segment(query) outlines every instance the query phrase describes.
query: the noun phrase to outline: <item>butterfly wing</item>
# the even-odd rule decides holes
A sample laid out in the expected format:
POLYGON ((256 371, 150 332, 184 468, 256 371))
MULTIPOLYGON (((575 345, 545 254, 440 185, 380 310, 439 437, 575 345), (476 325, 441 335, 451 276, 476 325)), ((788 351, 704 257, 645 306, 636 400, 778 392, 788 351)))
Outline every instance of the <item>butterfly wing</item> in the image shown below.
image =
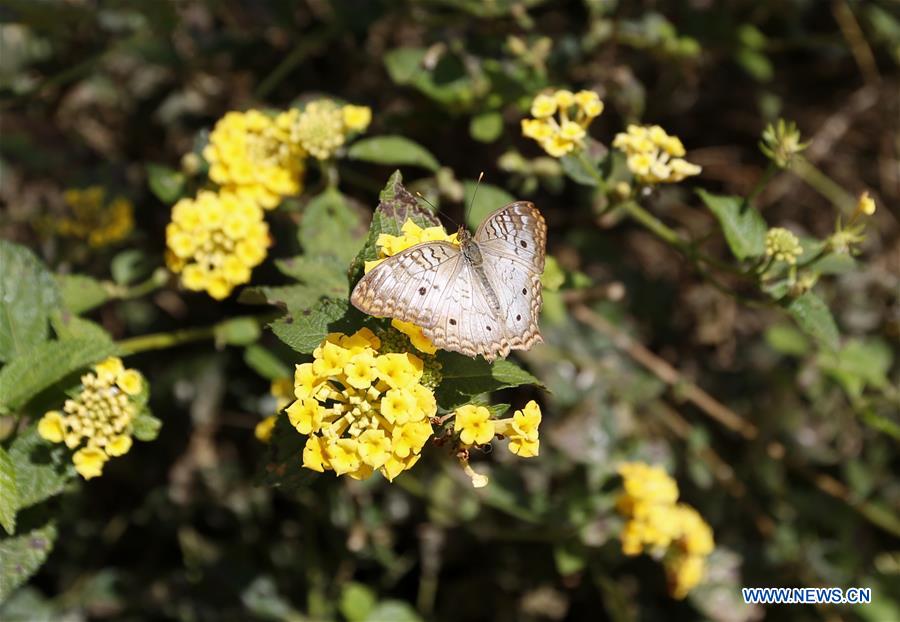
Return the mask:
POLYGON ((415 245, 386 259, 370 270, 356 285, 351 295, 351 303, 365 313, 379 317, 390 317, 422 326, 433 319, 441 302, 445 297, 446 291, 455 280, 464 263, 459 248, 446 242, 437 241, 415 245))
POLYGON ((541 277, 545 261, 547 226, 542 216, 531 202, 514 202, 492 213, 479 227, 474 238, 481 251, 486 281, 492 288, 501 306, 505 334, 508 340, 508 349, 527 349, 542 341, 538 326, 538 318, 542 303, 541 277))
POLYGON ((380 317, 389 317, 417 324, 436 347, 474 357, 479 354, 490 360, 509 352, 509 341, 504 335, 503 322, 495 316, 488 297, 472 267, 464 259, 458 247, 445 242, 438 241, 416 245, 386 259, 375 267, 358 282, 351 295, 352 304, 365 313, 380 317))

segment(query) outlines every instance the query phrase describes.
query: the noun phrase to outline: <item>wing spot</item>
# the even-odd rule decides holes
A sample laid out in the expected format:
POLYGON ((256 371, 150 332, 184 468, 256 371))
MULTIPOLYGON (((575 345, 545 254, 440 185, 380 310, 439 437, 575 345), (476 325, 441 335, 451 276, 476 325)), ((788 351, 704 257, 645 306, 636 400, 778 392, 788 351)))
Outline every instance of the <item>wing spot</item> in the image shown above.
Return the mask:
POLYGON ((522 290, 522 294, 525 295, 527 295, 527 288, 523 288, 522 290))
POLYGON ((489 331, 491 331, 491 327, 490 326, 486 326, 486 330, 489 331))
POLYGON ((516 319, 518 321, 522 320, 521 319, 521 315, 519 314, 517 314, 516 319))
POLYGON ((457 323, 458 322, 454 319, 450 319, 449 322, 450 324, 455 326, 457 323))
POLYGON ((521 239, 520 244, 523 248, 527 248, 527 244, 526 241, 522 240, 521 239))
POLYGON ((426 291, 427 291, 425 287, 420 287, 418 291, 420 295, 425 295, 426 291))

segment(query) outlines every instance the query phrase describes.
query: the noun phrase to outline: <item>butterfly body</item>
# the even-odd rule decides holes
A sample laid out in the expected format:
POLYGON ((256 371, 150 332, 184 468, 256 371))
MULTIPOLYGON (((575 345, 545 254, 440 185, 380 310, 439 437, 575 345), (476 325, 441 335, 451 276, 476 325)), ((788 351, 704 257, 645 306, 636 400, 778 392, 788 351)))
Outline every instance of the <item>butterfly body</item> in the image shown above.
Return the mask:
POLYGON ((539 211, 530 202, 514 202, 490 214, 473 235, 461 228, 458 236, 459 246, 440 241, 418 244, 387 258, 358 282, 350 298, 354 306, 371 315, 394 318, 417 324, 437 347, 471 356, 481 355, 489 361, 505 356, 513 349, 527 349, 542 341, 537 322, 542 300, 540 277, 543 272, 546 240, 546 225, 539 211))

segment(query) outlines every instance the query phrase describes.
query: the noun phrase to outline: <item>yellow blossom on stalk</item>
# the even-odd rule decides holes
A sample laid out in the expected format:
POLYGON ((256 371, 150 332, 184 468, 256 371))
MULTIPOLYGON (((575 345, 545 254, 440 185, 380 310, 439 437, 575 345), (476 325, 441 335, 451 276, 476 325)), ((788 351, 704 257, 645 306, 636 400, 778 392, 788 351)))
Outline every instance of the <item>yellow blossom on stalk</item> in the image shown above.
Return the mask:
POLYGON ((110 200, 103 186, 91 186, 83 189, 69 189, 64 194, 64 201, 69 210, 69 214, 55 222, 56 231, 61 235, 85 239, 91 247, 97 248, 118 242, 127 237, 134 227, 134 206, 127 198, 117 196, 110 200))
POLYGON ((516 410, 508 425, 498 432, 505 433, 509 438, 509 450, 514 454, 522 458, 535 457, 539 455, 539 427, 542 417, 540 408, 536 402, 531 399, 522 410, 516 410))
POLYGON ((629 125, 626 132, 617 134, 613 141, 612 145, 625 153, 627 166, 638 181, 646 184, 677 183, 689 176, 698 175, 702 168, 684 159, 685 151, 683 144, 676 136, 668 135, 659 125, 647 126, 629 125))
POLYGON ((207 291, 210 296, 219 300, 226 298, 236 286, 250 281, 251 269, 263 261, 270 243, 268 226, 264 221, 261 209, 246 196, 227 191, 216 193, 202 190, 195 199, 182 199, 172 208, 172 221, 167 227, 167 264, 170 270, 181 275, 181 282, 188 289, 195 291, 207 291))
POLYGON ((632 557, 646 551, 662 555, 671 594, 678 599, 684 598, 690 590, 703 580, 705 572, 705 561, 714 548, 713 531, 695 509, 683 503, 678 503, 678 488, 676 483, 662 468, 640 463, 626 463, 619 466, 619 472, 623 479, 623 491, 616 503, 617 509, 627 520, 620 535, 623 553, 632 557))
POLYGON ((860 196, 857 204, 856 211, 867 216, 870 216, 874 214, 876 210, 876 203, 870 196, 868 191, 864 191, 860 196))
POLYGON ((366 106, 346 105, 342 109, 342 114, 345 130, 352 132, 364 132, 368 127, 371 122, 372 116, 372 112, 370 108, 366 106))
MULTIPOLYGON (((378 259, 365 262, 364 270, 366 274, 385 259, 417 244, 436 241, 445 241, 458 246, 457 233, 447 234, 443 227, 437 226, 422 228, 411 219, 407 219, 401 227, 401 235, 380 234, 376 242, 376 246, 378 250, 378 259)), ((413 346, 423 353, 433 354, 438 350, 424 334, 421 328, 412 323, 396 320, 392 320, 392 326, 408 336, 413 346)))
POLYGON ((369 107, 350 105, 340 106, 334 101, 327 99, 320 99, 308 103, 304 108, 292 121, 290 128, 291 139, 313 157, 322 160, 331 158, 346 141, 348 135, 365 131, 371 121, 372 113, 369 107))
POLYGON ((301 190, 304 171, 304 151, 296 142, 291 140, 291 127, 296 121, 299 112, 292 109, 272 116, 258 110, 249 110, 245 112, 229 112, 217 122, 209 137, 209 142, 203 151, 203 156, 210 163, 209 176, 213 181, 235 193, 249 197, 256 204, 266 209, 271 209, 277 206, 285 196, 298 194, 301 190))
POLYGON ((456 409, 454 424, 454 430, 459 434, 461 442, 465 445, 486 444, 494 438, 495 428, 494 422, 490 418, 490 412, 486 407, 468 404, 456 409))
POLYGON ((797 258, 802 254, 803 250, 799 240, 792 232, 784 228, 777 227, 769 229, 766 235, 765 242, 766 256, 774 258, 777 261, 782 261, 791 265, 796 264, 797 258))
POLYGON ((49 410, 38 423, 37 430, 41 437, 52 443, 64 443, 71 449, 80 448, 73 454, 73 462, 78 473, 86 480, 101 475, 104 464, 111 457, 121 456, 128 452, 132 444, 133 425, 136 417, 146 402, 146 381, 137 370, 124 368, 120 359, 113 357, 93 366, 93 371, 81 376, 81 390, 75 398, 66 400, 62 410, 49 410))
POLYGON ((521 128, 523 136, 536 140, 550 156, 560 158, 572 152, 583 148, 588 126, 603 110, 603 104, 596 92, 584 90, 574 93, 564 89, 553 92, 537 94, 531 105, 531 118, 522 119, 521 128))
POLYGON ((304 467, 321 472, 329 470, 358 479, 366 479, 377 470, 389 481, 416 463, 423 447, 433 433, 430 420, 436 413, 437 407, 432 392, 421 384, 423 364, 420 358, 408 353, 380 353, 381 340, 365 327, 352 335, 332 333, 315 349, 313 362, 297 365, 294 381, 294 401, 286 409, 291 424, 301 433, 308 436, 302 458, 304 467))

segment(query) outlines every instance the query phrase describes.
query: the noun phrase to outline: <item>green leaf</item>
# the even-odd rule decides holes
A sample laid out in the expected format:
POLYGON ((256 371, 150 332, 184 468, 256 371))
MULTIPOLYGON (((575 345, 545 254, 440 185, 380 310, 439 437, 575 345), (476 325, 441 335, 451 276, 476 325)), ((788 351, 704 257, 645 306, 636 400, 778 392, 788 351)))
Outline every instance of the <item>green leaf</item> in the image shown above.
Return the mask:
POLYGON ((143 277, 148 276, 155 267, 153 261, 144 251, 137 249, 128 249, 117 254, 112 260, 110 266, 110 270, 114 281, 120 285, 127 285, 132 283, 143 277))
POLYGON ((59 305, 59 296, 56 284, 51 274, 36 256, 28 248, 0 239, 0 361, 7 362, 24 353, 47 339, 47 324, 50 311, 59 305))
POLYGON ((804 334, 792 326, 785 324, 778 324, 770 327, 766 330, 765 337, 770 347, 780 353, 795 356, 802 356, 808 353, 810 345, 804 334))
POLYGON ((56 275, 56 280, 58 284, 63 306, 74 314, 79 315, 104 303, 109 299, 109 294, 105 286, 99 281, 88 276, 76 274, 56 275))
POLYGON ((81 339, 104 341, 108 342, 112 345, 112 339, 105 329, 97 323, 87 319, 79 317, 66 310, 55 310, 51 316, 51 323, 56 334, 60 340, 81 339))
POLYGON ((472 396, 505 388, 529 384, 542 386, 539 380, 529 373, 508 360, 499 360, 491 364, 480 358, 474 359, 453 353, 443 352, 439 354, 442 366, 441 371, 442 380, 437 393, 438 404, 448 410, 469 402, 472 396))
POLYGON ((51 445, 37 434, 36 425, 25 430, 16 437, 8 451, 10 457, 15 465, 16 478, 19 494, 19 509, 28 507, 60 493, 75 474, 74 468, 64 447, 51 445))
POLYGON ((595 187, 599 185, 598 175, 594 175, 590 171, 586 169, 586 164, 576 155, 568 154, 559 159, 560 164, 564 173, 573 181, 579 184, 586 186, 595 187))
POLYGON ((14 462, 6 451, 0 446, 0 524, 10 536, 15 532, 16 514, 20 504, 20 498, 14 462))
POLYGON ((438 226, 441 224, 437 217, 420 204, 416 198, 403 186, 400 170, 393 173, 380 194, 380 202, 374 213, 365 243, 351 266, 351 282, 355 282, 362 274, 365 261, 377 260, 377 240, 380 234, 399 235, 403 224, 408 218, 422 227, 438 226))
POLYGON ((440 168, 440 164, 432 154, 422 146, 415 142, 402 136, 394 135, 372 137, 360 140, 354 143, 348 151, 348 158, 386 165, 396 165, 418 166, 434 172, 440 168))
POLYGON ((231 345, 242 346, 257 342, 261 334, 261 329, 259 323, 255 318, 249 317, 235 317, 221 322, 214 327, 214 339, 217 347, 221 347, 225 345, 231 345))
POLYGON ((333 189, 327 190, 313 198, 305 207, 298 231, 298 239, 306 254, 314 256, 331 256, 346 266, 354 257, 362 246, 365 230, 359 214, 351 208, 341 193, 333 189))
POLYGON ((580 542, 565 542, 556 545, 553 550, 554 559, 558 573, 562 576, 572 575, 584 569, 587 561, 585 548, 580 542))
POLYGON ((269 380, 274 380, 292 376, 292 371, 285 363, 269 350, 257 344, 254 344, 247 347, 244 351, 244 362, 261 376, 269 380))
POLYGON ((496 186, 485 183, 477 184, 478 189, 475 193, 476 182, 464 181, 464 188, 465 204, 467 208, 466 223, 470 228, 475 229, 492 212, 516 200, 514 197, 505 190, 496 186), (472 200, 474 195, 474 203, 472 200))
POLYGON ((893 357, 890 347, 884 342, 878 339, 861 340, 855 339, 848 342, 836 352, 827 354, 820 359, 820 366, 842 386, 848 395, 854 398, 860 397, 867 386, 884 390, 889 384, 888 373, 892 365, 893 357))
POLYGON ((154 416, 148 409, 143 409, 134 420, 132 426, 134 437, 141 441, 148 442, 156 439, 162 426, 162 421, 154 416))
POLYGON ((472 138, 480 142, 487 143, 493 142, 499 138, 503 130, 503 118, 501 113, 496 111, 489 111, 477 115, 472 118, 469 125, 469 131, 472 138))
POLYGON ((354 582, 350 582, 345 584, 341 592, 339 607, 341 614, 346 618, 348 622, 363 622, 376 606, 377 601, 375 593, 369 588, 362 584, 354 582))
POLYGON ((422 619, 408 603, 397 600, 386 600, 379 603, 369 614, 364 620, 364 622, 422 622, 422 619))
POLYGON ((321 342, 327 334, 336 328, 335 324, 342 320, 348 311, 349 305, 347 299, 333 299, 325 298, 313 307, 293 316, 276 320, 269 325, 275 335, 293 349, 301 353, 310 354, 321 342))
POLYGON ((27 581, 40 567, 44 563, 52 549, 56 538, 57 532, 54 524, 50 523, 42 527, 18 536, 0 539, 0 603, 7 599, 15 589, 27 581))
POLYGON ((175 203, 184 193, 186 180, 183 174, 165 166, 153 164, 148 164, 147 168, 148 182, 151 190, 158 199, 165 204, 170 205, 175 203))
MULTIPOLYGON (((446 106, 458 109, 468 109, 477 101, 473 81, 461 59, 456 54, 444 54, 431 66, 426 67, 426 50, 422 48, 401 47, 390 51, 384 55, 384 63, 390 77, 396 84, 413 86, 432 99, 446 106)), ((480 90, 487 92, 490 88, 490 84, 484 84, 480 90)))
POLYGON ((839 332, 831 313, 826 304, 813 292, 809 291, 787 303, 787 310, 801 329, 816 340, 821 346, 830 350, 837 350, 839 343, 839 332))
POLYGON ((69 374, 79 370, 112 354, 115 348, 114 344, 109 341, 90 339, 66 339, 68 340, 45 342, 31 350, 27 355, 16 358, 0 370, 0 405, 13 410, 20 408, 38 393, 69 374))
POLYGON ((757 210, 750 205, 746 205, 743 197, 733 196, 715 195, 698 188, 697 193, 703 201, 718 219, 722 228, 727 242, 733 254, 740 260, 761 256, 765 251, 765 240, 767 229, 766 222, 757 210))
POLYGON ((302 283, 325 296, 336 297, 346 297, 348 293, 347 264, 332 257, 324 256, 301 256, 276 260, 275 265, 281 273, 302 283))

